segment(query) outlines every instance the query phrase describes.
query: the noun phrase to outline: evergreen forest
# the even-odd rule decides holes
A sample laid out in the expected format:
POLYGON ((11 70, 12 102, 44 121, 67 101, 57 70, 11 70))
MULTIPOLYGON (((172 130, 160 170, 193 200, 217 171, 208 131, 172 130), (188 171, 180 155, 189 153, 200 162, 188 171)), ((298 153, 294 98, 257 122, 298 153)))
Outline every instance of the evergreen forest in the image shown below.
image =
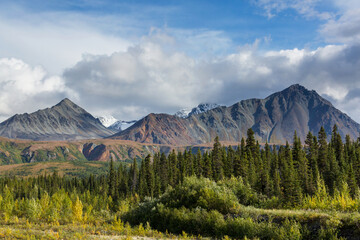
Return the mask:
POLYGON ((300 139, 295 132, 293 142, 280 145, 259 144, 256 140, 252 129, 247 130, 247 135, 237 147, 221 145, 217 137, 211 151, 194 153, 191 148, 181 152, 172 151, 169 155, 156 153, 143 159, 141 163, 134 160, 130 166, 112 160, 107 174, 80 178, 63 177, 55 172, 36 177, 21 178, 13 177, 0 177, 0 237, 57 239, 94 238, 99 235, 120 236, 119 239, 140 236, 161 239, 181 238, 188 239, 214 238, 219 239, 360 239, 360 139, 353 140, 348 136, 342 139, 335 124, 331 136, 327 136, 323 127, 317 134, 309 132, 305 140, 300 139), (46 234, 36 230, 47 228, 46 234))

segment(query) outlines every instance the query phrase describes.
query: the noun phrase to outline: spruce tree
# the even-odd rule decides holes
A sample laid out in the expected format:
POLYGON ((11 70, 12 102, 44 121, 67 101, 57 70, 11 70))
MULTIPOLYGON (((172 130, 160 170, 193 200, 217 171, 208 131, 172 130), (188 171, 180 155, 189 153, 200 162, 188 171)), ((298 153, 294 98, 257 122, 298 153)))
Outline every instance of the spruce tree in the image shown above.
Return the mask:
POLYGON ((132 193, 134 194, 137 189, 138 179, 139 172, 137 164, 137 161, 134 157, 133 162, 133 163, 130 169, 130 176, 129 181, 130 179, 129 185, 131 186, 130 188, 132 193))
POLYGON ((298 179, 300 183, 300 185, 303 191, 307 193, 311 192, 308 169, 309 170, 308 162, 305 156, 305 154, 302 147, 300 138, 297 137, 297 134, 295 130, 294 136, 292 154, 293 152, 293 159, 295 171, 298 173, 298 179))
POLYGON ((169 183, 171 186, 175 186, 179 181, 179 170, 178 165, 177 156, 174 149, 168 156, 169 162, 169 183))
POLYGON ((169 167, 168 161, 166 155, 163 153, 161 153, 159 166, 160 170, 156 175, 159 175, 159 183, 161 187, 161 191, 165 191, 165 190, 167 186, 169 181, 168 178, 169 171, 168 167, 169 167))
POLYGON ((195 171, 197 176, 199 177, 203 176, 204 165, 202 156, 200 148, 199 148, 197 152, 195 160, 196 164, 195 166, 196 171, 195 171))
POLYGON ((320 173, 324 173, 328 171, 328 163, 327 158, 328 154, 327 145, 327 136, 324 128, 322 127, 321 127, 319 132, 318 135, 319 150, 318 151, 318 165, 320 173))
POLYGON ((146 196, 148 196, 148 188, 146 180, 145 162, 145 159, 143 159, 140 167, 139 180, 139 187, 138 192, 140 197, 142 198, 146 196))
POLYGON ((151 163, 151 159, 150 155, 146 155, 148 156, 145 158, 145 178, 147 189, 147 196, 153 197, 154 196, 155 184, 154 172, 151 163))
POLYGON ((247 130, 246 147, 247 151, 250 151, 252 155, 255 155, 256 149, 256 143, 254 135, 254 130, 253 132, 252 128, 250 128, 247 130))
POLYGON ((109 169, 108 184, 108 193, 113 199, 115 198, 116 184, 117 186, 116 182, 117 180, 115 171, 114 166, 113 159, 111 158, 109 169))
POLYGON ((301 195, 301 190, 296 171, 295 171, 292 157, 292 153, 289 145, 287 141, 285 149, 284 174, 284 197, 285 203, 291 206, 295 206, 298 205, 301 201, 302 193, 301 195))
POLYGON ((325 177, 325 182, 329 189, 329 193, 332 195, 334 195, 335 190, 339 188, 340 184, 342 183, 340 170, 339 169, 338 163, 336 160, 335 152, 331 146, 331 144, 329 148, 328 146, 328 155, 329 169, 326 173, 324 177, 325 177))
POLYGON ((204 169, 204 173, 203 173, 206 178, 212 178, 213 173, 212 172, 212 161, 208 154, 208 152, 205 152, 203 155, 204 169))
POLYGON ((242 176, 241 175, 241 165, 240 154, 236 154, 234 157, 234 161, 233 166, 234 164, 234 170, 233 170, 235 178, 236 177, 242 176))
POLYGON ((221 180, 224 176, 223 163, 221 151, 221 144, 220 144, 218 136, 217 136, 214 141, 214 143, 212 153, 213 174, 213 177, 215 181, 221 180))
POLYGON ((272 189, 272 195, 275 196, 281 197, 281 181, 279 165, 277 151, 275 144, 274 146, 273 144, 271 161, 270 170, 270 179, 271 179, 273 184, 272 189))
POLYGON ((246 150, 245 139, 243 138, 241 139, 240 152, 240 159, 239 168, 240 176, 243 177, 244 180, 246 180, 248 176, 248 168, 249 164, 247 151, 246 150))

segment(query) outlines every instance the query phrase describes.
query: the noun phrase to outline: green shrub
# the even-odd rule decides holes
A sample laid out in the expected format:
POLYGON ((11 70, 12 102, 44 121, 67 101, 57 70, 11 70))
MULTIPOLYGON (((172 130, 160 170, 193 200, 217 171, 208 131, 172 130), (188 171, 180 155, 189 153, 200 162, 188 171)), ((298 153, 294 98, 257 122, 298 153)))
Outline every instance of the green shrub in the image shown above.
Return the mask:
POLYGON ((233 191, 225 186, 218 185, 217 183, 206 178, 188 177, 184 181, 181 185, 176 186, 174 189, 170 188, 160 199, 159 201, 168 207, 175 208, 185 207, 190 209, 199 208, 199 207, 208 210, 216 210, 224 214, 231 213, 235 213, 240 206, 238 200, 233 191))

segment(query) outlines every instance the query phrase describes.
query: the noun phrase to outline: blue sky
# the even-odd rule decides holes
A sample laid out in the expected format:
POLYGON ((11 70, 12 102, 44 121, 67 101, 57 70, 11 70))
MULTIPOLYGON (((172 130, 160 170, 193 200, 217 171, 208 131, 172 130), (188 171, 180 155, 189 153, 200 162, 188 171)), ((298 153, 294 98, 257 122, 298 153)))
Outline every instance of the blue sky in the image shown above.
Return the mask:
POLYGON ((150 112, 161 112, 172 113, 181 108, 192 107, 203 102, 213 102, 230 105, 240 100, 254 97, 263 98, 275 91, 281 90, 297 82, 310 89, 314 89, 356 120, 360 122, 360 112, 357 108, 360 98, 357 94, 360 90, 360 57, 358 53, 360 36, 360 2, 356 0, 299 0, 183 1, 102 1, 98 0, 82 1, 39 1, 4 1, 0 2, 0 90, 4 93, 0 98, 0 118, 4 119, 16 113, 29 112, 54 104, 67 96, 95 115, 112 115, 120 119, 128 120, 140 118, 150 112))
MULTIPOLYGON (((274 49, 302 48, 306 47, 315 48, 324 44, 324 40, 319 35, 317 30, 324 20, 311 16, 304 16, 291 7, 279 11, 275 9, 271 12, 275 15, 270 18, 264 8, 254 0, 246 1, 206 1, 202 0, 194 1, 108 1, 43 1, 34 0, 30 1, 4 1, 7 8, 19 10, 17 15, 12 12, 6 13, 20 18, 23 12, 32 14, 58 12, 86 15, 98 18, 110 17, 115 20, 121 21, 125 17, 134 25, 129 27, 134 31, 129 33, 140 36, 147 34, 152 27, 191 30, 198 29, 220 31, 233 42, 233 47, 254 42, 256 39, 271 38, 271 43, 262 47, 274 49)), ((337 13, 332 2, 328 1, 327 3, 321 2, 314 4, 314 8, 323 11, 337 13)), ((116 23, 101 30, 110 34, 121 35, 124 31, 117 31, 116 23)))

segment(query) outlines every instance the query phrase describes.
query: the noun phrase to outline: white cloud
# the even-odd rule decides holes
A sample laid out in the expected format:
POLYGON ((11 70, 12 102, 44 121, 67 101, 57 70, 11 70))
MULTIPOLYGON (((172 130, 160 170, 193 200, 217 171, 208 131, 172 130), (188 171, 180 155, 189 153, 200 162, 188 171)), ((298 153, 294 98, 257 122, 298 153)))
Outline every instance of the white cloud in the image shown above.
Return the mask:
POLYGON ((280 1, 276 0, 254 0, 255 4, 261 7, 265 10, 267 17, 271 18, 283 11, 288 9, 292 9, 296 11, 300 14, 308 18, 319 18, 325 20, 332 18, 332 14, 328 12, 317 11, 317 7, 318 3, 322 1, 318 0, 284 0, 280 1))
POLYGON ((129 120, 141 117, 151 112, 176 112, 179 108, 192 107, 202 102, 213 102, 230 105, 240 100, 255 97, 265 97, 276 90, 280 90, 294 83, 300 83, 330 98, 336 106, 345 111, 356 120, 360 122, 360 114, 354 106, 359 102, 360 80, 360 46, 358 42, 360 34, 357 1, 343 5, 340 0, 334 0, 340 10, 337 16, 317 10, 318 0, 288 0, 284 1, 260 0, 256 3, 263 7, 270 17, 289 8, 308 18, 320 18, 326 21, 319 32, 330 42, 346 42, 347 45, 329 45, 312 50, 308 49, 290 49, 262 52, 257 49, 259 42, 234 49, 234 43, 222 31, 203 29, 190 30, 153 27, 147 35, 134 19, 107 17, 99 19, 94 16, 88 16, 70 13, 43 13, 11 17, 1 14, 0 19, 0 56, 12 56, 18 59, 0 58, 0 117, 9 116, 16 113, 29 112, 54 104, 67 96, 95 115, 111 114, 120 119, 129 120))
MULTIPOLYGON (((65 68, 73 65, 77 62, 81 60, 83 54, 110 54, 116 51, 124 50, 130 45, 131 37, 126 39, 118 36, 111 32, 111 30, 116 31, 115 26, 117 21, 110 17, 98 19, 92 16, 87 16, 79 14, 59 12, 30 14, 24 12, 20 12, 14 16, 0 15, 0 49, 1 57, 14 57, 23 60, 32 65, 41 65, 53 74, 60 74, 65 68), (109 30, 106 28, 100 29, 108 23, 109 30)), ((122 31, 127 33, 129 37, 131 31, 136 31, 124 27, 122 31)), ((126 24, 122 21, 121 24, 126 24)))
POLYGON ((356 120, 360 122, 360 115, 353 106, 359 101, 360 82, 356 80, 360 78, 360 45, 330 45, 313 50, 303 49, 293 49, 263 52, 257 49, 259 42, 239 48, 237 52, 221 56, 202 58, 193 57, 178 50, 178 39, 160 31, 144 37, 139 44, 109 55, 84 55, 82 60, 72 67, 67 69, 62 76, 49 75, 43 67, 29 65, 20 59, 0 58, 0 118, 8 117, 16 113, 29 112, 55 104, 65 96, 69 97, 94 115, 111 115, 124 120, 137 119, 151 112, 162 112, 171 113, 176 112, 179 108, 192 107, 202 102, 212 102, 229 105, 243 99, 258 97, 265 97, 271 93, 295 83, 303 84, 310 89, 314 89, 332 101, 334 105, 345 111, 356 120))
POLYGON ((243 99, 255 97, 265 97, 276 90, 280 90, 294 83, 301 83, 310 89, 314 89, 331 100, 337 106, 343 107, 352 117, 359 121, 360 117, 350 107, 346 107, 349 96, 350 89, 360 89, 360 82, 354 80, 360 79, 360 45, 330 45, 313 50, 303 49, 293 49, 263 52, 257 50, 257 43, 240 48, 237 52, 219 57, 202 59, 193 58, 182 52, 177 51, 173 46, 177 44, 175 38, 162 36, 166 41, 159 41, 159 37, 155 35, 146 38, 138 45, 129 48, 125 51, 115 53, 111 55, 93 56, 85 58, 73 67, 67 70, 64 75, 67 86, 78 93, 83 106, 90 109, 98 114, 105 113, 111 113, 122 119, 132 119, 141 117, 150 112, 163 112, 172 113, 183 107, 191 107, 203 102, 213 102, 229 105, 243 99))
POLYGON ((330 43, 357 43, 360 39, 360 1, 356 0, 346 0, 348 1, 340 0, 325 1, 317 0, 287 0, 283 1, 271 0, 254 0, 256 5, 263 8, 269 18, 271 18, 284 11, 289 9, 293 9, 299 14, 307 18, 323 20, 323 24, 319 26, 319 31, 323 39, 330 43), (326 5, 328 10, 322 10, 321 4, 326 5))
POLYGON ((34 111, 38 109, 38 107, 47 107, 50 102, 55 103, 65 95, 74 96, 74 93, 66 87, 63 79, 58 76, 48 76, 45 70, 41 66, 32 67, 21 60, 13 58, 1 58, 0 61, 0 118, 3 120, 13 114, 28 111, 34 111))
POLYGON ((359 42, 360 38, 360 7, 348 10, 342 15, 338 18, 329 21, 321 27, 320 31, 325 38, 329 42, 352 43, 359 42))

